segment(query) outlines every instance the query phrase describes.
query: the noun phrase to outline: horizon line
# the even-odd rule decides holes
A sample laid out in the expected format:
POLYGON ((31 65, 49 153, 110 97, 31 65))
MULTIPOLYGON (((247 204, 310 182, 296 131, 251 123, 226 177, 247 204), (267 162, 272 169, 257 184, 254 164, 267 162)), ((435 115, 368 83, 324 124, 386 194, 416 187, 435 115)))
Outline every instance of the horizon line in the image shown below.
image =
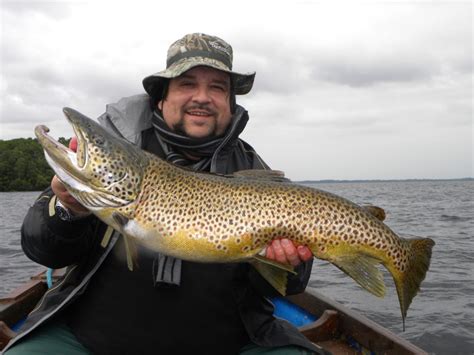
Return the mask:
POLYGON ((300 183, 305 183, 309 182, 314 183, 333 183, 356 182, 398 182, 421 181, 469 181, 474 180, 474 177, 464 177, 460 178, 411 178, 389 179, 330 179, 310 180, 304 179, 306 180, 296 180, 293 182, 300 183))

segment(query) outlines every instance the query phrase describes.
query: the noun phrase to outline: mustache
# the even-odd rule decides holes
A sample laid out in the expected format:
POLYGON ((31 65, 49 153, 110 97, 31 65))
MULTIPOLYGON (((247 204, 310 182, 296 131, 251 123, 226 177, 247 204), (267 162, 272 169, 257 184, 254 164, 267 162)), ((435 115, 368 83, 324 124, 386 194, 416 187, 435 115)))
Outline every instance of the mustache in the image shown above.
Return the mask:
POLYGON ((190 105, 185 107, 184 110, 185 111, 189 111, 196 110, 205 111, 207 114, 214 115, 216 114, 216 111, 209 107, 209 104, 192 104, 190 105))

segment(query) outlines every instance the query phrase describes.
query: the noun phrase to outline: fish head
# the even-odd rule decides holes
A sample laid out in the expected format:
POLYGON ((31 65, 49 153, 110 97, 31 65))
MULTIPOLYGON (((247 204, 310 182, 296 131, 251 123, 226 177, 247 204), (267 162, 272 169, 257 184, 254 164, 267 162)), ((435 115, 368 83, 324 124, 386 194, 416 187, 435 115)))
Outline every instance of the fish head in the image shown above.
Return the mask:
POLYGON ((76 111, 65 107, 63 111, 67 119, 72 126, 77 138, 77 148, 75 152, 57 141, 47 134, 49 130, 45 125, 35 127, 35 134, 43 148, 47 161, 71 195, 87 208, 94 212, 109 207, 123 207, 135 201, 139 195, 144 172, 144 168, 147 164, 147 156, 139 149, 124 139, 116 136, 96 122, 76 111))

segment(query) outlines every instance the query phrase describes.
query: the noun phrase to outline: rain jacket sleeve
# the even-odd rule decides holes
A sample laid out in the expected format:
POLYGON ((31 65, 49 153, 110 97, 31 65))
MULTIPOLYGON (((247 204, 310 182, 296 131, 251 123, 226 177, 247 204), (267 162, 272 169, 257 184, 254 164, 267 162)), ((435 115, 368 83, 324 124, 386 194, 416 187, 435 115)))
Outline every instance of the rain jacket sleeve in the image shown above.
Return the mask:
POLYGON ((54 208, 56 199, 50 187, 49 188, 42 193, 29 210, 23 222, 21 230, 21 244, 24 252, 30 259, 42 265, 52 268, 60 268, 77 263, 89 252, 92 244, 92 237, 94 229, 97 227, 98 221, 96 217, 90 216, 70 222, 61 220, 56 214, 54 208))

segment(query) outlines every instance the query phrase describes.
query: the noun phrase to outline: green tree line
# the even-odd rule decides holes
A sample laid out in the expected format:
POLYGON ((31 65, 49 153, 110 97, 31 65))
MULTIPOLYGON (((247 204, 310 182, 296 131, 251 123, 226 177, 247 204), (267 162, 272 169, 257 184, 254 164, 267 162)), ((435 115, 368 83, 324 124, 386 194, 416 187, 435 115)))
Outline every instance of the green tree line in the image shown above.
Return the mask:
MULTIPOLYGON (((49 186, 54 173, 45 160, 43 150, 37 139, 27 138, 20 138, 11 140, 0 140, 0 191, 4 192, 9 191, 40 191, 49 186)), ((62 137, 58 141, 67 146, 69 141, 62 137)))

